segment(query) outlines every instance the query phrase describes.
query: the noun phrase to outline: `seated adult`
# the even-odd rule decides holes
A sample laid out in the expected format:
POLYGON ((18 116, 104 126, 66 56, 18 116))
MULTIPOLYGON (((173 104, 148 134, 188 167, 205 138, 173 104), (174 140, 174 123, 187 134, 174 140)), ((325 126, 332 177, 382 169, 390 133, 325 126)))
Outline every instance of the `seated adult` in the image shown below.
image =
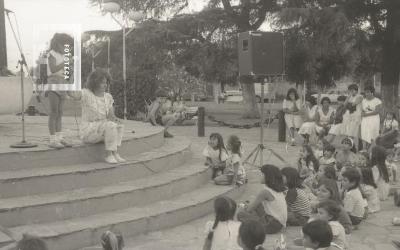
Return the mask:
POLYGON ((303 123, 300 128, 298 134, 302 135, 304 138, 305 145, 309 143, 310 139, 314 135, 316 135, 315 124, 315 117, 316 111, 318 108, 316 98, 312 96, 308 96, 305 101, 305 104, 303 112, 303 123))
POLYGON ((329 98, 327 97, 323 97, 321 101, 321 107, 319 107, 317 111, 315 116, 316 128, 317 133, 322 137, 328 134, 330 127, 333 122, 334 108, 331 107, 331 102, 329 98))
POLYGON ((160 97, 156 97, 156 98, 148 107, 148 113, 147 118, 154 127, 157 124, 164 126, 164 137, 170 138, 174 136, 168 132, 168 128, 176 123, 176 120, 183 119, 185 115, 184 112, 174 112, 173 105, 170 99, 166 98, 165 100, 160 97))
POLYGON ((96 143, 104 141, 106 153, 105 161, 113 164, 126 161, 118 154, 118 147, 121 146, 124 126, 120 120, 115 116, 113 106, 114 100, 111 94, 106 92, 108 81, 112 78, 105 70, 97 69, 90 74, 86 83, 86 87, 79 92, 68 92, 69 96, 76 100, 80 100, 82 107, 82 121, 80 129, 80 135, 83 142, 88 143, 96 143))

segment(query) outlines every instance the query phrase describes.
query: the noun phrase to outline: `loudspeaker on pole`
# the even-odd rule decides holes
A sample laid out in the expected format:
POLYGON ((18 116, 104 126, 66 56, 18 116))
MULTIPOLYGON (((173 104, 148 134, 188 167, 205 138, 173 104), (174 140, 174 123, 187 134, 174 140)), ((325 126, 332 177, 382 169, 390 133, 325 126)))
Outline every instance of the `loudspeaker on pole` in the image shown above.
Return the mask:
POLYGON ((283 75, 285 66, 284 63, 284 37, 282 33, 276 32, 266 32, 250 31, 248 32, 239 33, 238 38, 239 71, 240 75, 245 76, 260 76, 279 75, 283 75))

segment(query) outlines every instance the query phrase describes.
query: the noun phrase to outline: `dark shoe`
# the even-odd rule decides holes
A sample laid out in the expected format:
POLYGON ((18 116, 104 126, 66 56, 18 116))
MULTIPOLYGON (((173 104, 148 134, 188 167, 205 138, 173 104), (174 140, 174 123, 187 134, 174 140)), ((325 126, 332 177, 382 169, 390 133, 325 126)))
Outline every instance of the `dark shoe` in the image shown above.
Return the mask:
POLYGON ((167 131, 164 131, 164 138, 173 138, 174 136, 167 131))

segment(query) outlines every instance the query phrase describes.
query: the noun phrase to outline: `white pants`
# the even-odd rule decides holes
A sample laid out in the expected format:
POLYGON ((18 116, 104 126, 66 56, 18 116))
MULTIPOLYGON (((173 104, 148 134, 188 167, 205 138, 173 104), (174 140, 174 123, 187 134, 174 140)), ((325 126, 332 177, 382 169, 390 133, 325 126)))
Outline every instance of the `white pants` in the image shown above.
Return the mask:
POLYGON ((117 147, 121 145, 123 135, 124 127, 122 124, 119 124, 112 121, 97 121, 95 122, 91 122, 83 124, 81 131, 81 139, 86 143, 96 143, 104 141, 105 145, 105 149, 108 151, 117 151, 117 147))

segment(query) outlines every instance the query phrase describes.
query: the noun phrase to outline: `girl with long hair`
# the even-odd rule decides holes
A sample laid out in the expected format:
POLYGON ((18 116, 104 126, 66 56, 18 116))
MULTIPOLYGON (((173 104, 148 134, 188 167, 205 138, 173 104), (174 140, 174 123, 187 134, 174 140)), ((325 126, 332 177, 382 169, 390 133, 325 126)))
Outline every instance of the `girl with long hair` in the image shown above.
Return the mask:
POLYGON ((214 204, 215 220, 207 222, 205 231, 207 235, 205 243, 203 247, 204 250, 217 250, 221 249, 240 250, 237 240, 239 230, 240 222, 234 220, 235 215, 237 206, 235 201, 228 197, 222 196, 215 199, 214 204))
POLYGON ((262 223, 267 234, 274 234, 286 228, 287 216, 288 216, 285 195, 286 186, 285 188, 282 175, 279 169, 275 166, 267 164, 261 167, 262 177, 261 182, 265 185, 263 190, 259 192, 255 200, 251 202, 245 210, 238 213, 238 220, 243 222, 251 219, 260 221, 262 223))
POLYGON ((386 200, 388 197, 390 188, 389 179, 389 175, 388 170, 386 166, 386 151, 383 147, 379 146, 374 146, 371 150, 371 162, 372 170, 374 181, 377 186, 378 195, 380 200, 386 200))
MULTIPOLYGON (((73 146, 63 138, 62 131, 62 124, 63 108, 67 92, 59 89, 57 84, 65 84, 70 83, 65 80, 66 72, 64 72, 64 60, 67 55, 64 51, 64 47, 67 46, 69 51, 73 51, 74 40, 70 35, 63 33, 55 33, 50 42, 50 48, 48 60, 48 70, 49 74, 47 83, 53 85, 52 90, 46 91, 46 96, 48 97, 50 110, 49 109, 48 123, 48 127, 50 135, 49 140, 49 147, 58 149, 73 146)), ((67 56, 72 60, 73 53, 67 56)))
POLYGON ((308 220, 311 214, 310 197, 305 190, 298 172, 295 168, 290 167, 286 167, 281 170, 285 184, 286 182, 287 189, 286 200, 288 208, 288 214, 287 225, 292 226, 301 226, 305 224, 308 220))
POLYGON ((229 150, 229 156, 226 162, 226 168, 225 173, 221 175, 216 177, 214 181, 216 185, 241 185, 245 184, 246 180, 246 173, 241 161, 242 152, 241 151, 241 142, 236 135, 231 135, 228 140, 227 147, 228 152, 229 150))
POLYGON ((213 172, 212 175, 212 179, 214 179, 217 175, 222 174, 225 168, 228 157, 227 151, 224 144, 223 137, 218 133, 212 133, 209 138, 209 140, 208 145, 204 148, 203 152, 203 156, 207 157, 206 158, 206 165, 210 166, 211 167, 213 172))

